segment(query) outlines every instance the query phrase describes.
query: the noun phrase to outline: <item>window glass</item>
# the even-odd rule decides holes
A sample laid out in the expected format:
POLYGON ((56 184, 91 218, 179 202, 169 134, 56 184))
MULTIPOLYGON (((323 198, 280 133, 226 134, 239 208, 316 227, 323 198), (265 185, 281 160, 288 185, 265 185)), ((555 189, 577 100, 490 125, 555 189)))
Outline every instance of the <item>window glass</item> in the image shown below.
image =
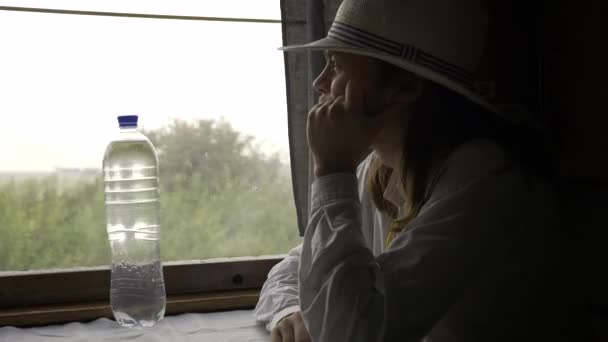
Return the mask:
MULTIPOLYGON (((276 49, 282 42, 280 24, 269 24, 124 18, 0 11, 0 98, 0 156, 0 271, 8 271, 106 265, 110 256, 105 225, 103 186, 101 164, 108 141, 118 129, 116 116, 126 114, 139 114, 141 127, 159 149, 162 217, 162 238, 161 251, 164 261, 283 254, 299 242, 290 173, 283 54, 276 49)), ((219 15, 232 13, 231 0, 202 1, 219 15)), ((267 13, 252 12, 250 16, 273 17, 279 2, 274 0, 267 13)), ((49 6, 47 1, 19 1, 20 6, 30 5, 49 6)), ((58 7, 68 4, 74 9, 74 1, 55 1, 58 7)), ((162 8, 169 5, 147 0, 162 8)), ((232 16, 246 16, 238 11, 232 16)), ((5 0, 0 5, 12 5, 5 0)))

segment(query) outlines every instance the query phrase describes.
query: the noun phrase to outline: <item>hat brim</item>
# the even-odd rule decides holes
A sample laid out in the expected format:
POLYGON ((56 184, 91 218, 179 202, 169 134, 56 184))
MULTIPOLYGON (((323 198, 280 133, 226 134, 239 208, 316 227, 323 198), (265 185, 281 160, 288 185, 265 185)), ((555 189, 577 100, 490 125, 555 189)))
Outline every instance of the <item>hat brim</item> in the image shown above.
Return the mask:
MULTIPOLYGON (((472 91, 463 85, 448 78, 438 73, 408 61, 408 60, 378 51, 356 47, 330 37, 327 37, 308 44, 285 46, 278 49, 287 52, 329 50, 362 55, 382 60, 406 70, 443 86, 460 94, 471 101, 481 106, 489 111, 501 116, 501 111, 478 94, 472 91)), ((514 118, 504 118, 512 122, 514 118)))

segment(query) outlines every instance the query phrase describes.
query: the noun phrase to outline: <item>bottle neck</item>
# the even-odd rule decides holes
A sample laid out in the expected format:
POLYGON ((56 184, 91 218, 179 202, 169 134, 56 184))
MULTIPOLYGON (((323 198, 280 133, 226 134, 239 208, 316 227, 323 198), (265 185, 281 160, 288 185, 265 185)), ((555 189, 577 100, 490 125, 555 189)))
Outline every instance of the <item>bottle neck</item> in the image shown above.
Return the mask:
POLYGON ((120 128, 120 132, 123 133, 130 133, 137 132, 138 126, 122 126, 118 128, 120 128))

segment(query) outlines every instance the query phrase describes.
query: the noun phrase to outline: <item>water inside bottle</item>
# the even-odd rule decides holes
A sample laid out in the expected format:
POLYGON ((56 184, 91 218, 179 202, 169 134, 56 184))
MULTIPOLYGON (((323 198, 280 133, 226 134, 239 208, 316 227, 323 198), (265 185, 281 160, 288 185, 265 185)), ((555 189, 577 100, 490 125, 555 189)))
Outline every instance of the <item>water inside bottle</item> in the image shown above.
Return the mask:
POLYGON ((114 315, 118 323, 123 326, 130 327, 135 325, 139 325, 145 327, 149 327, 154 325, 163 318, 166 304, 165 287, 162 276, 162 266, 160 262, 142 265, 126 264, 116 264, 112 265, 112 275, 111 302, 114 315))
POLYGON ((153 148, 147 141, 115 141, 108 149, 104 163, 106 218, 107 231, 112 253, 111 294, 111 303, 115 318, 122 325, 128 327, 138 325, 146 327, 155 325, 164 315, 166 298, 160 256, 160 219, 159 214, 160 208, 156 158, 153 148))

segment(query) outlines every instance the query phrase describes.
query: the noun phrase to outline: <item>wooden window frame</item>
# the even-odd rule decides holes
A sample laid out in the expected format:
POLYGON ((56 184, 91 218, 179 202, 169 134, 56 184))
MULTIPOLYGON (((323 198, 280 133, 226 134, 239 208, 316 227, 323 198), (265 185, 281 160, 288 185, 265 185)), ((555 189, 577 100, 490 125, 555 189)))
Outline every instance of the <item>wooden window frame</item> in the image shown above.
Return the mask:
MULTIPOLYGON (((53 270, 6 272, 0 273, 0 326, 29 326, 54 324, 75 321, 86 321, 103 317, 112 318, 109 298, 110 288, 110 266, 61 270, 53 270)), ((282 260, 284 256, 264 256, 205 260, 195 261, 165 262, 163 268, 167 297, 166 315, 171 315, 188 312, 205 312, 253 308, 257 302, 260 290, 271 268, 282 260)))

